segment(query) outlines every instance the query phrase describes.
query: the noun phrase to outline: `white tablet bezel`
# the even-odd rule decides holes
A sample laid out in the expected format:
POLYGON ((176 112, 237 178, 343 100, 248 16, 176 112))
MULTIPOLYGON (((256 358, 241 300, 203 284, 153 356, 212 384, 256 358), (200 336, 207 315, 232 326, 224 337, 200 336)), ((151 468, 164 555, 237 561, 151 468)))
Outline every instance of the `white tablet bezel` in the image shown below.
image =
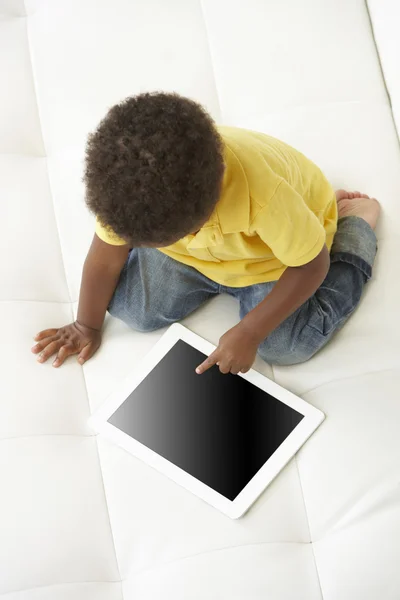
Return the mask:
POLYGON ((173 324, 135 368, 133 372, 123 383, 91 417, 88 422, 93 429, 115 443, 233 519, 242 516, 312 434, 326 417, 322 412, 251 368, 248 373, 238 375, 277 398, 305 416, 274 453, 233 501, 228 499, 166 459, 131 437, 108 422, 109 418, 177 342, 181 339, 206 355, 212 354, 216 347, 180 324, 173 324))

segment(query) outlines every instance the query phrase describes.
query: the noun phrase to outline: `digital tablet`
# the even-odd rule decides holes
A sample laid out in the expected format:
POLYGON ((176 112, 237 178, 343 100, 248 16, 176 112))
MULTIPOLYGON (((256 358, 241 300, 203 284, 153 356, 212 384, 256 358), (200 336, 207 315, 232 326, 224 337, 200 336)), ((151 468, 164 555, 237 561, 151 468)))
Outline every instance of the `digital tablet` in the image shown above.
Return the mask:
POLYGON ((305 442, 324 419, 323 413, 254 370, 238 375, 222 375, 216 365, 199 376, 194 370, 215 350, 215 346, 178 324, 173 324, 124 382, 89 420, 92 428, 233 519, 242 516, 305 442))

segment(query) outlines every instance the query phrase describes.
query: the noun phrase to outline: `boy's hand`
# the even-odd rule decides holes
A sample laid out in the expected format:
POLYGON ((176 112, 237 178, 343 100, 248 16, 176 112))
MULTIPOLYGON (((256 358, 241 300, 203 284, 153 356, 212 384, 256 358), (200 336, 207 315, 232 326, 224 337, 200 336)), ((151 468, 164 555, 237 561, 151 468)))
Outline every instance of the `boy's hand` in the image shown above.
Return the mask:
POLYGON ((217 349, 196 369, 196 373, 201 374, 217 363, 222 374, 230 373, 237 374, 240 372, 245 373, 249 371, 254 362, 260 341, 256 337, 253 331, 247 330, 243 324, 240 323, 226 332, 220 339, 217 349))
POLYGON ((41 332, 34 338, 37 343, 32 349, 33 354, 39 354, 38 362, 43 363, 56 353, 57 355, 53 363, 54 367, 60 367, 68 356, 79 353, 78 362, 82 364, 92 357, 101 344, 101 332, 82 325, 77 321, 59 329, 49 329, 41 332))

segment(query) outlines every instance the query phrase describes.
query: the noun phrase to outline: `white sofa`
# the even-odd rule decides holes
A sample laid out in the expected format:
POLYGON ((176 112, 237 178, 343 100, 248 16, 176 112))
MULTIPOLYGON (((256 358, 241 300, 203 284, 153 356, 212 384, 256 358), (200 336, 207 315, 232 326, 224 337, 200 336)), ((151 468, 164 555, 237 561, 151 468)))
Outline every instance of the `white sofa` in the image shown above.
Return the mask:
MULTIPOLYGON (((0 216, 0 307, 0 596, 1 600, 398 600, 400 596, 400 314, 400 152, 396 124, 400 127, 400 31, 400 2, 394 0, 274 0, 0 0, 0 216), (135 334, 116 321, 108 320, 103 348, 82 370, 73 359, 59 370, 37 364, 30 350, 35 332, 72 321, 78 295, 81 267, 94 227, 83 203, 82 162, 85 140, 109 106, 128 95, 152 89, 174 90, 200 100, 219 122, 266 131, 300 148, 322 167, 335 186, 362 190, 381 199, 384 215, 378 229, 379 251, 375 272, 358 311, 328 347, 307 364, 291 368, 270 368, 258 360, 255 367, 327 413, 326 421, 242 520, 232 521, 115 446, 93 436, 86 419, 162 333, 135 334)), ((185 321, 188 327, 213 342, 239 318, 235 301, 221 296, 185 321)))

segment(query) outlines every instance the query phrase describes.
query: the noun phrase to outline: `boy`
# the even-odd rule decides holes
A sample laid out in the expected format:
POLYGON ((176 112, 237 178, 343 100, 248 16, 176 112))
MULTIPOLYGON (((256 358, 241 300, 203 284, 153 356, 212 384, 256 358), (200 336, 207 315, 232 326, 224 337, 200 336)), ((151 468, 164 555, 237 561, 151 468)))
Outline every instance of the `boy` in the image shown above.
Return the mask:
POLYGON ((228 292, 240 302, 240 323, 223 335, 215 352, 196 369, 199 374, 216 364, 222 373, 248 372, 258 351, 262 358, 271 364, 290 365, 307 360, 323 347, 356 308, 365 284, 370 277, 376 252, 375 226, 379 215, 379 205, 376 200, 358 192, 334 191, 319 169, 301 154, 285 144, 266 135, 234 128, 216 127, 210 117, 197 103, 174 94, 154 93, 130 98, 112 108, 88 140, 85 171, 86 199, 89 208, 97 217, 96 233, 84 265, 77 321, 59 329, 49 329, 38 334, 33 351, 42 363, 55 354, 54 367, 60 366, 68 356, 77 353, 81 365, 96 352, 101 342, 101 330, 107 309, 134 329, 148 331, 163 327, 182 319, 215 294, 228 292))

